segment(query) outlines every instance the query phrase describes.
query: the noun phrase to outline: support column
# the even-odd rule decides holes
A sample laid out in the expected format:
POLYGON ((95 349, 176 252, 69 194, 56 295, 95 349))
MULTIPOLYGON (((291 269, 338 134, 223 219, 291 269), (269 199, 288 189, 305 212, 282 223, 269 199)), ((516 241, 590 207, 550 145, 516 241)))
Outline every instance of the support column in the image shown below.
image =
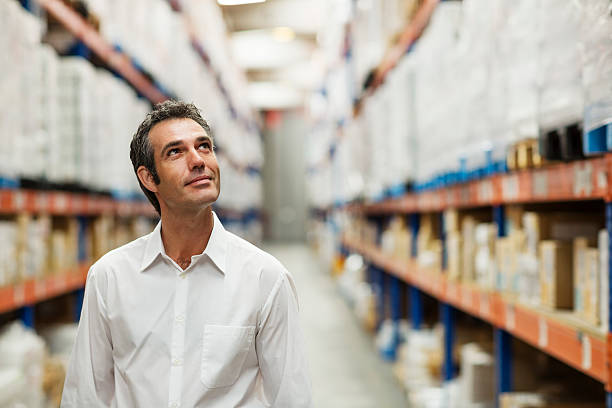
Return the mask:
POLYGON ((496 380, 497 402, 499 399, 499 394, 512 391, 513 387, 512 383, 513 378, 512 355, 512 337, 506 330, 495 328, 494 331, 495 355, 496 359, 496 380))
POLYGON ((423 322, 423 302, 422 295, 420 291, 417 287, 411 286, 409 287, 410 297, 410 311, 412 328, 416 330, 420 330, 422 326, 423 322))
POLYGON ((453 355, 455 336, 454 308, 449 304, 441 302, 440 304, 441 310, 441 318, 444 328, 444 352, 443 377, 443 381, 451 381, 455 376, 455 365, 453 359, 453 355))

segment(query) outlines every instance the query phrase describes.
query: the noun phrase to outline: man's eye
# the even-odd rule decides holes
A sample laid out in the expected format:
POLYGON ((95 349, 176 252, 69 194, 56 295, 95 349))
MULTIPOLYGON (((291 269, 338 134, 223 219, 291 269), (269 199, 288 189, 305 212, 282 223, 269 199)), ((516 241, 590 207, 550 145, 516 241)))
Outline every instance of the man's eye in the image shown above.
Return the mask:
POLYGON ((169 150, 167 155, 170 156, 172 156, 179 153, 179 149, 175 148, 169 150))
POLYGON ((210 150, 211 148, 211 147, 210 143, 206 142, 204 144, 203 142, 200 146, 199 145, 200 149, 210 150))

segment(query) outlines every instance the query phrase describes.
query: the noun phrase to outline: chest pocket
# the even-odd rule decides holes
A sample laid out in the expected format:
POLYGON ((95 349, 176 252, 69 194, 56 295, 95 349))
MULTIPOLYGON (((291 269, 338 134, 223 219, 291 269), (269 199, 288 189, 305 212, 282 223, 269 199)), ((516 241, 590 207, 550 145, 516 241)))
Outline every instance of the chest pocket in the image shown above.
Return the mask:
POLYGON ((205 325, 203 336, 201 370, 201 380, 206 387, 213 388, 230 386, 236 382, 241 372, 248 354, 252 346, 255 330, 255 326, 235 326, 205 325))

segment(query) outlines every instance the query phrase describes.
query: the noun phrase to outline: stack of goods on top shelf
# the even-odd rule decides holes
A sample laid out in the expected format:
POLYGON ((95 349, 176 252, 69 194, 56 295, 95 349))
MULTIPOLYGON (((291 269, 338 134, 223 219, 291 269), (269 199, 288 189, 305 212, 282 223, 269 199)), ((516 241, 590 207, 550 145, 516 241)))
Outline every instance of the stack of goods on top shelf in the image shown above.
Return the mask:
POLYGON ((0 38, 7 41, 1 48, 8 51, 14 63, 1 66, 0 87, 6 96, 1 110, 6 118, 0 121, 0 137, 3 141, 0 153, 3 157, 0 177, 20 177, 86 186, 106 190, 139 191, 127 155, 131 134, 148 109, 148 104, 138 98, 128 85, 103 71, 94 69, 85 59, 74 57, 59 58, 49 45, 41 44, 42 24, 38 18, 24 10, 15 0, 1 3, 0 38))
MULTIPOLYGON (((374 200, 393 194, 394 188, 414 181, 417 191, 481 177, 495 172, 541 166, 550 161, 576 159, 608 150, 605 139, 607 126, 612 118, 608 90, 612 81, 609 45, 612 22, 606 0, 580 0, 559 5, 553 0, 465 0, 461 2, 440 2, 422 36, 387 76, 383 85, 364 97, 357 109, 357 116, 338 117, 333 104, 343 99, 331 93, 316 96, 327 109, 329 120, 319 116, 318 122, 328 123, 327 132, 313 132, 313 164, 325 156, 331 164, 316 167, 312 186, 327 186, 327 191, 313 198, 314 204, 321 207, 362 198, 374 200), (346 159, 341 151, 351 152, 346 155, 357 160, 346 159)), ((347 61, 354 82, 364 79, 352 71, 364 72, 364 61, 374 62, 368 55, 381 55, 365 41, 355 41, 351 50, 356 59, 347 61)), ((356 38, 368 29, 357 10, 351 27, 356 38)), ((345 90, 353 100, 360 82, 353 87, 346 85, 345 90)))
MULTIPOLYGON (((0 115, 0 138, 3 147, 0 151, 0 187, 7 186, 5 180, 25 179, 30 187, 30 180, 46 185, 50 182, 71 188, 82 187, 113 192, 120 198, 141 193, 127 153, 132 134, 150 108, 150 103, 138 97, 127 83, 80 57, 59 57, 49 45, 41 43, 41 38, 51 43, 63 53, 69 52, 57 38, 73 43, 77 41, 66 33, 56 36, 52 30, 64 30, 56 21, 46 27, 51 31, 44 33, 42 20, 27 11, 15 0, 0 3, 0 48, 6 51, 13 63, 0 66, 0 89, 5 96, 0 115)), ((224 50, 216 45, 226 35, 220 12, 215 4, 208 2, 181 2, 192 19, 208 23, 195 25, 191 33, 185 16, 173 11, 165 0, 152 2, 90 2, 90 10, 96 13, 103 37, 110 43, 136 57, 145 69, 182 99, 197 104, 211 124, 219 151, 218 157, 224 176, 224 189, 217 203, 221 207, 238 211, 261 208, 261 177, 258 171, 263 161, 262 142, 248 105, 240 95, 241 77, 224 50), (192 44, 199 39, 215 51, 205 63, 192 44), (158 26, 172 27, 170 36, 151 29, 158 26)), ((250 224, 245 231, 255 237, 261 235, 260 226, 250 224)))

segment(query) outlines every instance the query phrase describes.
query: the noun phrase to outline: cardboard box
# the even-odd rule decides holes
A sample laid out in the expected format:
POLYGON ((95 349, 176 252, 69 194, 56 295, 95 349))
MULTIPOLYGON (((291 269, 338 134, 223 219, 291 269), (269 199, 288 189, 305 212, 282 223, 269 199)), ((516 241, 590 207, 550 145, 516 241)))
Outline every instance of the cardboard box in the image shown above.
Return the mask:
POLYGON ((606 332, 608 331, 609 311, 609 238, 607 230, 604 229, 600 231, 598 238, 599 260, 600 289, 599 293, 600 301, 600 314, 601 326, 606 332))
POLYGON ((455 281, 460 279, 462 274, 462 235, 457 231, 447 233, 446 239, 447 249, 447 264, 448 278, 455 281))
POLYGON ((526 212, 523 216, 523 225, 526 236, 526 246, 529 253, 536 255, 538 254, 538 245, 541 240, 549 240, 570 241, 577 237, 586 237, 590 239, 593 245, 599 231, 604 218, 598 215, 577 213, 544 213, 526 212))
POLYGON ((461 230, 461 222, 462 218, 459 213, 457 209, 449 209, 444 212, 444 229, 447 234, 452 233, 459 233, 461 230))
POLYGON ((584 302, 584 287, 586 280, 587 267, 586 264, 586 250, 589 244, 589 240, 584 237, 578 237, 573 240, 573 255, 574 297, 573 301, 575 313, 580 316, 583 316, 585 307, 584 302))
POLYGON ((540 271, 540 299, 542 305, 556 309, 571 309, 573 306, 573 289, 572 285, 573 279, 571 243, 556 241, 542 241, 540 244, 540 263, 539 267, 540 271))
POLYGON ((476 220, 470 216, 466 216, 462 221, 462 236, 463 240, 462 257, 462 271, 461 280, 465 282, 473 282, 475 279, 475 259, 477 247, 475 234, 476 224, 476 220))
POLYGON ((587 248, 585 252, 586 280, 583 289, 583 300, 584 304, 583 317, 590 324, 597 326, 600 324, 600 304, 599 300, 600 282, 599 255, 598 249, 592 248, 587 248))
POLYGON ((404 226, 396 232, 396 236, 395 241, 396 243, 394 255, 396 258, 404 261, 408 261, 411 257, 412 240, 412 236, 410 231, 404 226))
POLYGON ((555 397, 544 393, 532 392, 510 392, 500 394, 499 401, 499 407, 502 408, 601 408, 605 407, 606 404, 589 402, 564 401, 559 397, 555 397))

